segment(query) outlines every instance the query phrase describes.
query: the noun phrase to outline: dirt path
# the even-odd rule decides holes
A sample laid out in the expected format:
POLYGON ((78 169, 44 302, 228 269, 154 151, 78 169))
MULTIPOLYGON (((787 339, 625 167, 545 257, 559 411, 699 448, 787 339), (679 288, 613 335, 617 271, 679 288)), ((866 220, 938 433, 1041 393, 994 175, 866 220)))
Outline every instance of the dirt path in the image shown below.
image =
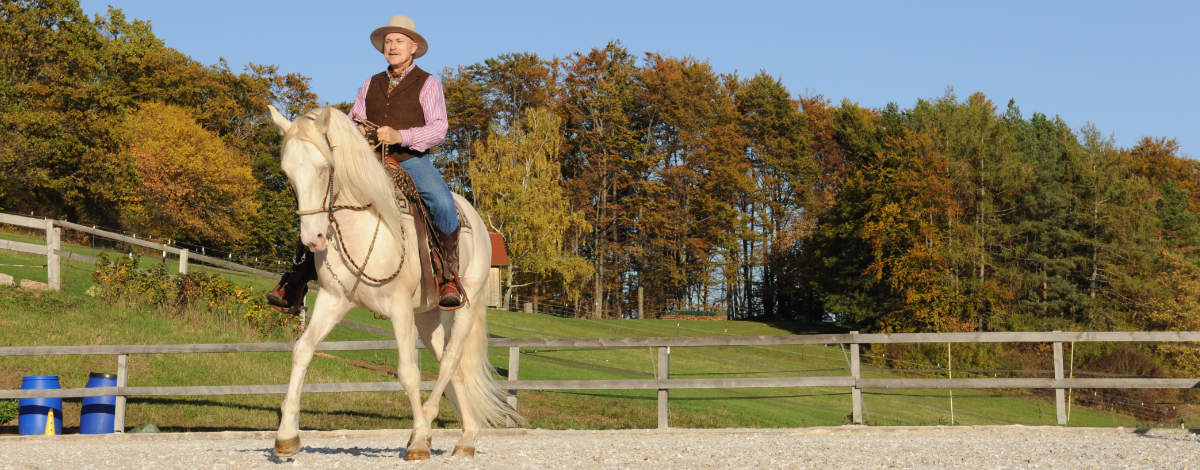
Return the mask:
POLYGON ((608 469, 646 468, 656 470, 715 468, 757 469, 840 468, 1200 468, 1200 435, 1181 430, 1138 431, 1125 429, 1004 426, 956 427, 842 427, 791 429, 620 430, 611 431, 498 430, 487 433, 478 441, 478 454, 473 460, 448 456, 459 434, 449 430, 435 430, 433 459, 422 462, 405 462, 401 459, 408 430, 303 432, 303 449, 294 459, 279 461, 272 456, 273 432, 250 432, 0 437, 0 468, 81 468, 232 469, 255 468, 295 469, 454 468, 497 469, 608 469))

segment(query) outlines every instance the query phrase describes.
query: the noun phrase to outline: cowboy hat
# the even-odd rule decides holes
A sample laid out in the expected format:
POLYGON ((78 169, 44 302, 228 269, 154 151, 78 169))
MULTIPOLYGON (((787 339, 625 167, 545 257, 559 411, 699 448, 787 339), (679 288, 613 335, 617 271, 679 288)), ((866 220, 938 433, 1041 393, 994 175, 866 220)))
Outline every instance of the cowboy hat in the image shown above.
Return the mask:
POLYGON ((416 32, 415 24, 411 18, 403 15, 397 15, 390 18, 388 22, 385 26, 375 29, 370 36, 371 41, 375 48, 383 53, 383 41, 385 36, 390 33, 396 32, 404 34, 418 44, 418 48, 413 55, 414 58, 418 58, 424 55, 428 49, 428 44, 425 38, 416 32))

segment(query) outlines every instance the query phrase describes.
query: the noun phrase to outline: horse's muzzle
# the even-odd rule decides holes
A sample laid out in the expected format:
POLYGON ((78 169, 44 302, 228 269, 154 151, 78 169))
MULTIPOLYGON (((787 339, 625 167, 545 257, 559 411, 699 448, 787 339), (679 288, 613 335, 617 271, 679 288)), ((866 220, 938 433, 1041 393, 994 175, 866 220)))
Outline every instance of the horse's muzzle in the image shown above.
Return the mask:
POLYGON ((327 241, 324 233, 319 233, 312 237, 304 237, 303 243, 312 253, 324 251, 327 247, 327 241))

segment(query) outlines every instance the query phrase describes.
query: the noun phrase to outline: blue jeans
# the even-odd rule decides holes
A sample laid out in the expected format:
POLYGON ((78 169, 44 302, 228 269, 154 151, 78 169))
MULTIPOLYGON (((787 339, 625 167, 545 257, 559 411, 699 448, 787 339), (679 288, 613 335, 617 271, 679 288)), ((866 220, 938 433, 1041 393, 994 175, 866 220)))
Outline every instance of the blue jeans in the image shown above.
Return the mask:
POLYGON ((399 163, 411 176, 422 199, 428 208, 436 229, 448 235, 459 227, 457 211, 451 192, 439 172, 433 165, 429 156, 411 158, 399 163))

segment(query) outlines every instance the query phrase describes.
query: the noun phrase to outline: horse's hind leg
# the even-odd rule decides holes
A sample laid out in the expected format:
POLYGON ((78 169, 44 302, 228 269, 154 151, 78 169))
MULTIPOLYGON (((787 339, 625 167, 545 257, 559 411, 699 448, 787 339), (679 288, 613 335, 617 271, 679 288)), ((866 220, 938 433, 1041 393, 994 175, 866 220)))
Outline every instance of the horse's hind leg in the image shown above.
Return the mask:
MULTIPOLYGON (((470 318, 474 314, 474 310, 466 307, 453 311, 452 316, 442 316, 443 329, 449 326, 449 338, 446 342, 439 361, 439 370, 438 377, 432 390, 424 405, 425 412, 436 414, 441 398, 452 378, 458 374, 461 367, 462 354, 467 336, 473 323, 470 318)), ((460 414, 467 414, 464 410, 469 404, 458 401, 460 414)))
POLYGON ((480 426, 467 396, 464 382, 466 373, 459 371, 452 379, 452 384, 449 390, 454 396, 459 409, 463 427, 463 435, 452 452, 452 456, 471 457, 475 456, 475 441, 479 432, 480 426))
POLYGON ((281 458, 289 457, 297 453, 300 447, 298 426, 300 396, 307 368, 312 358, 316 346, 337 324, 349 308, 349 304, 343 297, 331 294, 322 289, 314 302, 313 317, 306 330, 294 345, 292 359, 292 367, 288 391, 281 408, 281 422, 276 436, 275 455, 281 458))
MULTIPOLYGON (((454 449, 452 456, 465 456, 469 457, 474 455, 474 443, 480 427, 476 418, 471 411, 463 382, 465 374, 461 371, 456 371, 450 375, 450 383, 447 389, 447 394, 453 394, 453 398, 462 420, 463 436, 454 449)), ((441 365, 445 349, 445 330, 454 331, 454 313, 438 310, 417 314, 416 321, 419 336, 429 350, 433 352, 441 365)), ((427 419, 434 420, 439 412, 440 398, 431 394, 424 404, 424 409, 427 419)), ((471 323, 463 323, 469 327, 471 323)))
MULTIPOLYGON (((445 331, 451 326, 444 322, 451 318, 452 312, 445 312, 438 309, 416 314, 415 319, 418 335, 428 350, 432 352, 439 363, 442 359, 445 343, 445 331)), ((439 414, 440 400, 434 402, 431 395, 431 399, 426 401, 423 407, 426 419, 432 422, 439 414)))
MULTIPOLYGON (((481 313, 482 306, 473 305, 451 312, 444 312, 441 316, 441 331, 449 330, 449 336, 441 350, 438 378, 424 406, 427 415, 436 415, 441 397, 444 392, 452 393, 463 424, 463 437, 455 448, 453 456, 472 456, 474 452, 474 444, 479 428, 478 418, 474 412, 475 404, 470 401, 465 378, 468 374, 463 370, 464 358, 471 329, 475 327, 475 320, 481 313)), ((439 336, 444 339, 444 334, 435 336, 433 343, 438 343, 439 336)))

